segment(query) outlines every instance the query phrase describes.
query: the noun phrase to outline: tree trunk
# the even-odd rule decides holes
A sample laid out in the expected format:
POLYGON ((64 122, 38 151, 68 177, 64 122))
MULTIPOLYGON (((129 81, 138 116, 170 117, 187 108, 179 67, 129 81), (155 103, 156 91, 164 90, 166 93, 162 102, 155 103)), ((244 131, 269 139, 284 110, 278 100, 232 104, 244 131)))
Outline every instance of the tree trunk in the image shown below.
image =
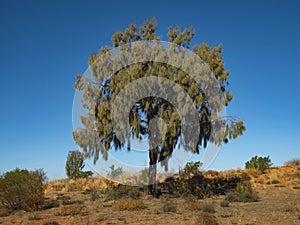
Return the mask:
POLYGON ((148 186, 149 194, 154 195, 155 195, 157 191, 156 188, 156 176, 157 170, 158 152, 158 146, 156 146, 150 134, 149 139, 149 160, 150 158, 149 165, 148 184, 148 186))
POLYGON ((158 149, 156 148, 149 150, 149 156, 150 160, 149 165, 149 173, 148 178, 149 176, 148 182, 149 192, 151 195, 155 195, 156 191, 156 181, 157 165, 158 153, 158 149))

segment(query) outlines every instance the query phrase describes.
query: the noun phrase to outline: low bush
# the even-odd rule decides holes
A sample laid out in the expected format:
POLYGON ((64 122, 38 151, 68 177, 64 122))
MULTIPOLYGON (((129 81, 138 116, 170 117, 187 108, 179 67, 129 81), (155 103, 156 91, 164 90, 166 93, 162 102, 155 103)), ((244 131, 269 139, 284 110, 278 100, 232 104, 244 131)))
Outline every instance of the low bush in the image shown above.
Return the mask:
POLYGON ((93 201, 94 201, 100 198, 100 192, 96 189, 91 189, 90 192, 90 200, 93 201))
POLYGON ((223 200, 220 202, 220 206, 223 207, 229 207, 230 202, 227 200, 223 200))
POLYGON ((204 203, 202 206, 202 211, 204 212, 211 213, 215 213, 215 208, 214 204, 210 203, 204 203))
POLYGON ((41 170, 29 171, 25 169, 18 169, 18 168, 14 170, 6 173, 0 177, 0 204, 11 210, 22 209, 28 211, 33 210, 37 210, 44 201, 44 183, 46 179, 45 173, 41 170))
POLYGON ((224 199, 230 202, 254 202, 258 201, 259 198, 257 194, 252 190, 251 183, 248 181, 241 181, 233 192, 228 193, 224 199))
POLYGON ((177 205, 174 203, 168 201, 163 205, 162 210, 164 212, 176 212, 177 208, 177 205))
POLYGON ((201 213, 198 217, 197 222, 193 224, 196 225, 218 225, 218 222, 216 218, 213 214, 207 213, 201 213))
POLYGON ((116 200, 122 198, 126 198, 131 197, 129 198, 137 199, 141 197, 141 193, 139 189, 136 187, 131 187, 123 185, 119 185, 118 187, 112 188, 107 189, 104 194, 105 194, 105 199, 108 200, 116 200))
POLYGON ((195 211, 202 210, 202 204, 201 204, 197 201, 187 201, 183 203, 183 208, 187 210, 195 211))
POLYGON ((141 196, 141 192, 138 188, 132 187, 128 192, 128 197, 132 198, 133 199, 139 199, 141 196))

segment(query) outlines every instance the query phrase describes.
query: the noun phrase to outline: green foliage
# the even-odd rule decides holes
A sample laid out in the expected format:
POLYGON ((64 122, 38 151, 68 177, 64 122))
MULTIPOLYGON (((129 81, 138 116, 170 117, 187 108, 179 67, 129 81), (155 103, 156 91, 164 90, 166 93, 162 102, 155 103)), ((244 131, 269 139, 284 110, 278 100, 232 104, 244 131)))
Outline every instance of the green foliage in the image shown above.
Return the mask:
MULTIPOLYGON (((91 82, 88 78, 81 75, 76 75, 75 89, 82 91, 82 106, 89 111, 88 115, 81 117, 81 121, 86 129, 77 130, 73 132, 73 136, 76 142, 84 151, 89 157, 93 157, 95 163, 99 158, 100 153, 104 159, 107 160, 109 150, 113 148, 121 150, 126 142, 127 146, 127 150, 131 148, 129 141, 125 142, 124 140, 129 140, 132 136, 138 139, 149 138, 149 123, 154 117, 159 117, 168 122, 164 139, 159 143, 157 149, 153 153, 152 159, 162 163, 167 168, 167 159, 171 156, 173 151, 180 143, 184 145, 185 149, 195 153, 199 153, 200 148, 207 146, 208 140, 218 144, 227 143, 229 139, 238 138, 246 129, 243 122, 230 118, 227 122, 227 128, 218 132, 212 132, 213 125, 211 121, 215 121, 211 113, 211 107, 207 104, 208 100, 203 91, 203 87, 183 71, 169 64, 150 61, 136 63, 126 67, 121 70, 119 69, 113 74, 106 73, 109 69, 115 66, 110 59, 106 61, 107 66, 101 66, 102 60, 112 48, 106 47, 99 50, 98 54, 91 54, 88 62, 95 82, 91 82), (155 96, 151 96, 141 99, 133 105, 129 117, 130 130, 124 132, 123 140, 119 140, 116 136, 116 128, 112 127, 111 108, 111 104, 115 98, 126 85, 138 79, 153 76, 154 73, 159 77, 165 78, 181 86, 185 92, 189 94, 200 118, 199 122, 200 128, 199 141, 197 147, 189 147, 188 142, 185 137, 181 137, 182 132, 181 127, 182 121, 188 120, 178 113, 176 108, 170 103, 162 98, 155 96), (95 123, 97 131, 95 132, 95 123)), ((190 44, 194 34, 194 29, 190 27, 183 29, 177 26, 168 28, 168 41, 181 47, 190 49, 206 63, 215 76, 221 88, 220 89, 225 101, 218 111, 227 106, 233 98, 233 96, 228 89, 229 81, 228 83, 229 70, 225 70, 223 58, 223 49, 222 44, 216 47, 210 46, 205 43, 191 47, 190 44)), ((131 23, 124 31, 116 31, 112 36, 112 41, 113 47, 117 47, 137 41, 160 40, 160 36, 156 34, 157 28, 157 22, 154 18, 147 20, 138 28, 136 24, 131 23)), ((124 58, 126 58, 126 51, 119 51, 120 54, 124 54, 124 58)), ((191 62, 184 62, 187 68, 191 62)), ((123 57, 119 55, 117 58, 123 57)))
POLYGON ((248 181, 241 181, 237 186, 235 190, 236 191, 231 192, 226 195, 225 200, 229 201, 230 202, 254 202, 258 201, 259 198, 256 193, 252 190, 251 183, 248 181))
POLYGON ((138 187, 121 185, 120 186, 110 189, 106 189, 105 194, 104 192, 106 200, 116 200, 122 198, 127 198, 129 197, 133 199, 137 199, 141 197, 141 193, 138 187))
POLYGON ((204 203, 202 206, 202 211, 204 212, 211 213, 215 213, 215 208, 214 204, 210 203, 204 203))
POLYGON ((131 188, 128 192, 128 197, 132 198, 133 199, 139 199, 141 196, 141 191, 137 188, 131 188))
POLYGON ((223 207, 229 207, 230 202, 227 200, 223 200, 220 202, 220 206, 223 207))
POLYGON ((41 170, 29 171, 25 169, 18 169, 18 168, 12 171, 8 172, 7 171, 4 175, 0 176, 0 204, 4 206, 9 209, 16 210, 14 209, 33 210, 37 210, 44 201, 44 183, 46 179, 45 173, 41 170))
POLYGON ((110 168, 110 170, 107 175, 111 178, 114 179, 119 178, 123 175, 123 171, 122 167, 115 168, 115 167, 116 166, 112 165, 108 168, 110 168))
POLYGON ((200 170, 200 168, 203 163, 202 163, 199 161, 195 162, 187 162, 184 169, 182 170, 184 171, 180 171, 180 175, 184 177, 184 178, 186 177, 190 177, 195 175, 199 175, 203 173, 200 170))
POLYGON ((177 205, 169 201, 168 201, 165 203, 164 204, 162 208, 162 211, 165 212, 176 212, 177 208, 177 205))
POLYGON ((93 188, 94 189, 91 189, 90 193, 90 197, 91 201, 94 201, 100 198, 100 193, 97 189, 93 188))
POLYGON ((168 193, 170 196, 177 197, 183 197, 187 198, 191 197, 196 198, 202 198, 207 197, 211 194, 209 189, 209 185, 206 185, 202 182, 204 181, 204 177, 202 173, 199 169, 201 167, 202 163, 198 161, 196 162, 188 162, 183 169, 179 171, 179 177, 177 178, 173 178, 171 177, 166 179, 166 185, 168 189, 168 193))
POLYGON ((262 172, 269 168, 272 165, 271 160, 269 156, 265 157, 261 157, 255 156, 256 157, 252 157, 251 160, 246 162, 245 165, 245 166, 247 169, 252 168, 258 169, 262 172))
POLYGON ((91 171, 80 171, 79 173, 79 177, 77 178, 87 178, 92 176, 93 174, 93 172, 91 171))
POLYGON ((82 171, 85 165, 84 162, 84 154, 79 151, 69 151, 68 156, 66 163, 66 172, 69 179, 87 178, 88 177, 92 176, 94 174, 90 171, 82 171))

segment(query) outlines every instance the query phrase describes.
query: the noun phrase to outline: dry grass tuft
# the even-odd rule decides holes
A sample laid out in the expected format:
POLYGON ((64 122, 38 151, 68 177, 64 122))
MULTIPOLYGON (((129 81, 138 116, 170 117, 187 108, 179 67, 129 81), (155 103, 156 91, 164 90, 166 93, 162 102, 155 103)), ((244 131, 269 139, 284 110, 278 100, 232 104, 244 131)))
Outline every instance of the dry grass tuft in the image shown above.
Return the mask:
POLYGON ((84 206, 77 204, 73 204, 75 205, 66 205, 61 207, 56 214, 58 216, 69 216, 82 215, 82 216, 87 214, 86 209, 84 206))
POLYGON ((202 210, 202 204, 200 202, 196 201, 187 201, 183 203, 183 207, 185 210, 189 210, 194 211, 202 210))
POLYGON ((300 158, 294 158, 296 159, 292 159, 285 162, 284 165, 289 166, 300 166, 300 158))
POLYGON ((209 213, 201 213, 198 218, 197 222, 194 223, 194 225, 218 225, 218 222, 215 216, 209 213))
POLYGON ((11 212, 12 211, 4 207, 0 207, 0 217, 6 217, 10 215, 11 212))
POLYGON ((116 201, 114 205, 115 209, 120 211, 127 210, 131 211, 132 210, 141 210, 145 208, 147 208, 146 207, 142 200, 131 199, 129 198, 127 199, 120 199, 116 201))
POLYGON ((249 169, 245 169, 245 172, 250 176, 256 178, 263 173, 258 169, 254 168, 247 168, 249 169))
POLYGON ((176 212, 177 210, 177 205, 173 202, 168 201, 166 202, 165 202, 162 208, 162 211, 165 212, 176 212))

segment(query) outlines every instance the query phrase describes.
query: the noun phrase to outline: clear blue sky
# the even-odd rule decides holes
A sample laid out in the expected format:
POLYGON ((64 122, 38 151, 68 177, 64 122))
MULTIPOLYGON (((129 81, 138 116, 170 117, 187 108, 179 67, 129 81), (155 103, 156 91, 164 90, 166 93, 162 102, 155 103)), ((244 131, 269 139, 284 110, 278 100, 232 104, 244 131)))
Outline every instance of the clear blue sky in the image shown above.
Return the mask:
POLYGON ((243 167, 245 162, 255 155, 270 155, 275 165, 282 165, 285 160, 300 156, 300 129, 300 94, 299 90, 300 80, 299 64, 300 42, 300 1, 169 1, 102 1, 14 1, 2 0, 0 4, 0 58, 1 72, 0 93, 1 99, 0 122, 0 173, 17 167, 30 169, 44 168, 50 178, 65 176, 64 168, 68 151, 77 148, 72 138, 72 104, 74 93, 75 74, 84 72, 87 67, 87 61, 90 53, 96 53, 101 46, 111 46, 111 36, 116 29, 122 30, 131 22, 141 24, 146 17, 156 16, 159 27, 158 31, 163 40, 167 40, 167 26, 172 25, 188 26, 192 24, 196 32, 193 42, 195 44, 205 41, 212 45, 223 44, 225 68, 231 70, 230 87, 235 97, 227 111, 228 115, 235 115, 244 118, 247 130, 244 136, 224 146, 210 169, 225 169, 243 167))

